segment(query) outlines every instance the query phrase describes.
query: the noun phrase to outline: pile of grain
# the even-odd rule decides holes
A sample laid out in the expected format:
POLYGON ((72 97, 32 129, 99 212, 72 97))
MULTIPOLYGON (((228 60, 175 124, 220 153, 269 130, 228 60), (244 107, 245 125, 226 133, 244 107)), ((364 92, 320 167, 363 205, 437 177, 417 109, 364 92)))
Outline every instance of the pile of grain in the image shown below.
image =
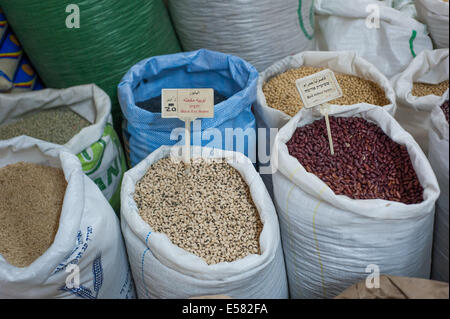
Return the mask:
POLYGON ((176 163, 167 157, 153 164, 142 179, 137 183, 134 197, 141 217, 157 232, 166 234, 174 244, 202 258, 209 264, 216 264, 222 262, 231 262, 251 254, 260 254, 259 239, 262 227, 258 212, 252 200, 249 189, 239 172, 225 162, 221 161, 208 162, 201 160, 192 162, 188 173, 184 163, 176 163))
POLYGON ((52 244, 58 228, 60 215, 67 184, 62 170, 35 164, 21 162, 0 168, 0 254, 11 264, 17 267, 25 267, 29 265, 45 252, 52 244))
MULTIPOLYGON (((304 106, 296 85, 296 80, 316 73, 325 69, 323 68, 305 66, 296 69, 292 69, 285 72, 274 77, 264 84, 263 90, 268 106, 282 111, 291 116, 294 116, 304 106)), ((361 103, 366 103, 381 106, 389 105, 390 103, 386 96, 384 90, 375 83, 371 81, 360 78, 356 76, 338 73, 335 73, 336 78, 342 89, 344 95, 340 98, 332 101, 328 103, 340 105, 351 105, 361 103)))
POLYGON ((433 85, 435 84, 417 83, 413 83, 412 95, 417 97, 421 97, 431 95, 442 96, 446 91, 449 87, 449 80, 433 85))
POLYGON ((73 111, 67 108, 58 108, 56 109, 49 109, 20 119, 8 124, 0 126, 0 140, 4 140, 16 137, 16 136, 25 135, 53 143, 63 145, 70 141, 70 139, 84 128, 91 125, 91 123, 73 111))

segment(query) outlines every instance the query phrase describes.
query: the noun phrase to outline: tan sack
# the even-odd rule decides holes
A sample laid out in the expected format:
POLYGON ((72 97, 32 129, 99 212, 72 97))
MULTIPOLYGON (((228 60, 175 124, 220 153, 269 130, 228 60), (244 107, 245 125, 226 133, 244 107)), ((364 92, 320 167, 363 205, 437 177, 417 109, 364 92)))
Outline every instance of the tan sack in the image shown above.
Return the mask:
POLYGON ((335 299, 449 299, 449 284, 444 282, 435 281, 423 279, 391 276, 383 275, 380 278, 380 287, 371 289, 366 287, 365 281, 355 284, 336 297, 335 299))

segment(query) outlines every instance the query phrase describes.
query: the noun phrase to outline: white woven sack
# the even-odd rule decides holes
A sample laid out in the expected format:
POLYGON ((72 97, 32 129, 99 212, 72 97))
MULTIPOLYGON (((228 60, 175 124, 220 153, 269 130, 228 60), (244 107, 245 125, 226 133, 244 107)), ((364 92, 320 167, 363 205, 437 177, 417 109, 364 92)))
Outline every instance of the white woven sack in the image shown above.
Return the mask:
POLYGON ((110 97, 96 85, 91 84, 72 87, 67 89, 48 89, 17 94, 0 94, 0 125, 4 125, 26 116, 45 110, 62 107, 67 107, 93 124, 83 129, 64 145, 51 144, 51 148, 65 147, 78 157, 82 164, 84 171, 99 187, 115 209, 119 210, 120 188, 121 179, 126 168, 123 150, 118 137, 112 125, 110 97))
POLYGON ((428 133, 430 129, 430 115, 435 106, 443 103, 448 92, 441 96, 430 95, 422 97, 416 97, 412 95, 413 83, 420 82, 432 84, 436 84, 449 79, 449 49, 438 49, 440 50, 425 51, 418 55, 411 63, 406 70, 392 79, 392 84, 396 93, 397 98, 398 110, 395 117, 402 127, 410 133, 416 140, 422 148, 425 153, 428 153, 428 133))
POLYGON ((284 0, 280 1, 266 0, 230 0, 226 1, 218 0, 173 0, 168 2, 172 19, 181 43, 185 51, 191 51, 204 48, 238 56, 253 64, 258 71, 263 71, 274 62, 289 55, 315 48, 314 29, 314 0, 284 0))
POLYGON ((388 6, 393 8, 403 13, 412 18, 417 18, 417 12, 415 6, 415 0, 377 0, 383 2, 388 6))
POLYGON ((52 150, 51 144, 27 138, 17 138, 6 141, 0 141, 0 168, 20 161, 62 168, 68 185, 65 195, 57 233, 54 241, 47 251, 27 267, 21 268, 10 265, 0 254, 0 298, 34 298, 38 299, 57 298, 117 299, 134 298, 135 293, 118 219, 110 205, 97 187, 83 172, 78 158, 65 150, 52 150), (75 278, 78 271, 80 286, 68 287, 66 283, 71 282, 70 277, 75 278), (71 269, 68 265, 76 265, 77 269, 71 269))
MULTIPOLYGON (((264 84, 272 78, 291 69, 303 66, 326 67, 336 72, 358 76, 364 79, 370 80, 378 84, 386 93, 386 97, 391 103, 382 108, 393 115, 397 110, 395 93, 389 80, 373 65, 362 58, 351 52, 304 52, 293 56, 287 57, 276 63, 261 74, 258 80, 257 93, 257 99, 254 111, 258 129, 262 128, 266 129, 266 156, 260 153, 263 151, 259 149, 258 160, 263 180, 272 196, 272 187, 271 174, 266 172, 270 155, 270 149, 273 143, 269 136, 269 128, 281 129, 292 117, 279 110, 270 107, 267 103, 263 90, 264 84)), ((363 106, 369 104, 361 103, 354 106, 363 106)), ((260 149, 265 145, 259 144, 260 149)))
POLYGON ((433 49, 431 39, 428 35, 426 26, 404 13, 386 5, 382 2, 375 0, 361 0, 357 1, 339 0, 316 0, 315 5, 317 24, 317 39, 319 50, 328 51, 353 51, 379 68, 381 72, 389 78, 403 71, 414 57, 424 50, 429 50, 433 49), (379 20, 379 26, 375 21, 379 20))
POLYGON ((431 114, 431 122, 429 150, 429 161, 437 177, 441 191, 441 194, 436 204, 436 212, 434 238, 433 250, 432 273, 432 279, 440 281, 449 281, 449 125, 439 105, 437 104, 431 114))
POLYGON ((435 201, 439 195, 439 188, 436 178, 426 157, 412 137, 386 112, 379 107, 362 106, 344 108, 332 107, 330 115, 341 117, 361 117, 377 124, 392 140, 406 146, 419 180, 424 189, 424 200, 421 204, 411 205, 378 199, 372 200, 354 200, 344 195, 336 195, 327 185, 314 175, 307 172, 297 159, 289 155, 286 144, 292 136, 297 128, 312 123, 315 119, 324 118, 312 110, 303 109, 287 124, 280 130, 275 143, 271 163, 279 169, 273 176, 273 182, 276 206, 279 217, 291 298, 330 298, 336 296, 350 286, 365 279, 377 269, 376 267, 367 269, 372 273, 366 273, 366 268, 371 265, 376 265, 382 274, 410 277, 429 278, 430 272, 435 201))
POLYGON ((288 298, 287 282, 278 222, 274 206, 261 179, 255 170, 250 160, 240 153, 205 148, 193 147, 193 153, 204 158, 226 158, 229 164, 239 171, 249 186, 252 197, 264 226, 260 237, 261 255, 252 254, 233 262, 224 262, 210 266, 201 258, 173 244, 165 234, 153 232, 151 227, 140 217, 133 195, 135 191, 135 185, 145 174, 151 165, 161 159, 170 156, 180 159, 180 147, 174 147, 162 146, 125 174, 122 186, 121 201, 121 225, 127 248, 131 267, 135 279, 138 298, 160 298, 164 299, 181 298, 209 295, 226 295, 236 299, 243 298, 288 298))
POLYGON ((418 19, 427 25, 430 32, 432 38, 438 49, 439 48, 449 48, 449 3, 441 0, 416 0, 415 3, 418 15, 418 19))

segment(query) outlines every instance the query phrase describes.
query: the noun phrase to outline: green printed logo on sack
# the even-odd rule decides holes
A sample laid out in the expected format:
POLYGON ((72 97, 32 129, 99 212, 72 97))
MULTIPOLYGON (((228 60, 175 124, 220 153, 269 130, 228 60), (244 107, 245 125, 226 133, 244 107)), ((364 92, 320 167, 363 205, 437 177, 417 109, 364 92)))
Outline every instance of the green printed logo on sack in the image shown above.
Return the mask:
POLYGON ((120 188, 123 175, 126 169, 126 164, 123 150, 118 137, 111 124, 107 124, 102 135, 101 139, 77 155, 82 165, 83 171, 93 180, 103 193, 115 210, 118 211, 120 207, 120 188))

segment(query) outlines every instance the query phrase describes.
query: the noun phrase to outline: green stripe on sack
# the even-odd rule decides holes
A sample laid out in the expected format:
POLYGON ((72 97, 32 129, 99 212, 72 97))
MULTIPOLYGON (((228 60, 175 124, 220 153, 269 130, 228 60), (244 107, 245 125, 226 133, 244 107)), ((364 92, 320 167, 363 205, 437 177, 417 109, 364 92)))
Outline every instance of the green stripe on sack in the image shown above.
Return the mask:
MULTIPOLYGON (((109 201, 111 205, 116 212, 118 217, 120 218, 120 198, 121 186, 124 172, 127 171, 127 166, 125 158, 122 147, 120 146, 120 142, 117 137, 117 139, 118 144, 119 143, 118 147, 119 151, 119 158, 121 169, 122 174, 121 175, 117 190, 115 192, 112 196, 109 201)), ((116 138, 113 138, 114 141, 116 138)))
POLYGON ((313 32, 312 34, 309 34, 305 27, 305 25, 303 19, 302 10, 303 4, 302 0, 299 0, 299 4, 298 13, 299 18, 300 26, 306 38, 310 39, 308 40, 313 40, 314 36, 314 23, 315 25, 314 16, 314 0, 311 3, 311 5, 309 15, 309 22, 313 32))
POLYGON ((90 163, 87 163, 82 156, 84 154, 83 152, 79 154, 78 155, 83 167, 83 171, 84 171, 86 175, 90 175, 97 171, 101 165, 103 160, 104 152, 106 148, 106 142, 101 139, 99 141, 91 145, 90 148, 92 149, 94 156, 94 161, 90 163))
POLYGON ((417 35, 417 31, 413 29, 411 37, 409 41, 410 50, 412 54, 412 55, 415 59, 416 55, 416 54, 414 50, 414 41, 417 35))
POLYGON ((101 138, 97 142, 93 144, 87 149, 82 151, 77 155, 79 159, 82 164, 83 170, 86 175, 90 175, 96 172, 100 167, 102 163, 105 150, 107 145, 103 138, 109 136, 119 149, 120 143, 116 134, 111 124, 107 123, 105 127, 101 138), (91 150, 93 155, 91 157, 88 152, 88 149, 91 150), (119 145, 116 144, 119 143, 119 145))

